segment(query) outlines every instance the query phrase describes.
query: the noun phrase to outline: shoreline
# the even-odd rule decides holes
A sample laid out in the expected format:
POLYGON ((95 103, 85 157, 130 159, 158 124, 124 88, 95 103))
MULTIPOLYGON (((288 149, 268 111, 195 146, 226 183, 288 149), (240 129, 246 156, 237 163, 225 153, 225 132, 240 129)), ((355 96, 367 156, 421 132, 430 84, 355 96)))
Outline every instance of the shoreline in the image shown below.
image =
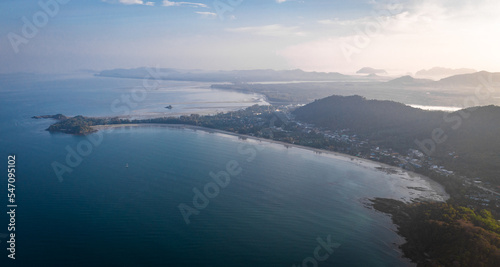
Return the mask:
POLYGON ((215 129, 198 126, 182 124, 170 124, 148 123, 144 123, 142 124, 125 124, 103 125, 91 126, 93 129, 98 130, 117 128, 134 127, 164 127, 176 129, 186 129, 196 131, 198 130, 209 133, 215 133, 239 138, 244 140, 248 139, 260 142, 265 142, 286 147, 287 148, 295 148, 309 151, 321 155, 326 155, 332 158, 353 164, 360 167, 377 171, 381 171, 391 175, 397 176, 401 179, 410 179, 411 181, 415 181, 415 179, 420 179, 426 182, 431 190, 441 199, 427 199, 415 198, 415 200, 421 200, 445 202, 451 197, 445 190, 444 186, 426 176, 410 171, 386 164, 350 155, 332 151, 288 143, 280 141, 241 134, 215 129), (401 177, 402 175, 406 177, 401 177))

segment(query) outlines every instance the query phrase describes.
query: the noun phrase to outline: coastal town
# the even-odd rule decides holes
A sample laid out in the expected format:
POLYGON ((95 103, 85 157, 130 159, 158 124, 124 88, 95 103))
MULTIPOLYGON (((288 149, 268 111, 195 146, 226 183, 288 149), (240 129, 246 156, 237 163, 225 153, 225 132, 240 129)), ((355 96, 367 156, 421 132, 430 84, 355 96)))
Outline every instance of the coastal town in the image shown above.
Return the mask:
MULTIPOLYGON (((458 194, 451 194, 455 202, 470 208, 488 208, 494 210, 500 214, 500 187, 496 187, 488 182, 484 182, 478 177, 467 177, 438 164, 435 159, 427 156, 417 149, 410 149, 405 153, 397 152, 391 148, 386 148, 371 144, 370 140, 362 138, 354 133, 349 129, 342 129, 334 131, 318 127, 314 125, 296 121, 290 111, 294 109, 294 105, 275 107, 268 130, 258 132, 255 136, 286 142, 328 150, 347 154, 361 158, 379 162, 425 175, 439 182, 446 181, 451 184, 445 187, 449 192, 450 186, 459 187, 458 194), (277 125, 276 120, 281 121, 281 125, 277 125)), ((253 123, 262 125, 262 119, 257 119, 253 123)), ((258 116, 265 111, 254 112, 253 116, 258 116)), ((455 153, 450 153, 449 157, 456 157, 455 153)))
MULTIPOLYGON (((443 185, 451 197, 451 202, 474 209, 489 209, 500 215, 500 190, 489 182, 485 182, 479 177, 467 177, 454 170, 450 170, 439 164, 437 160, 414 148, 406 151, 397 151, 393 148, 383 147, 373 141, 358 135, 350 129, 326 129, 296 120, 291 112, 300 106, 287 104, 287 105, 252 106, 247 109, 203 116, 197 114, 185 115, 178 117, 168 117, 144 119, 108 118, 90 118, 79 116, 68 119, 60 115, 52 118, 63 118, 61 121, 49 127, 48 131, 57 131, 76 134, 86 134, 96 131, 92 126, 114 124, 138 124, 151 123, 192 125, 215 129, 302 146, 346 154, 356 157, 382 163, 424 175, 443 185)), ((454 153, 450 153, 448 157, 458 157, 454 153)))
MULTIPOLYGON (((286 119, 284 122, 291 125, 297 131, 312 137, 322 136, 329 145, 318 148, 344 153, 361 158, 379 162, 397 167, 425 175, 439 182, 446 180, 451 181, 457 186, 461 186, 460 190, 461 195, 455 194, 452 197, 462 205, 472 208, 489 208, 500 213, 500 198, 499 187, 494 186, 488 182, 484 182, 478 177, 473 178, 462 175, 439 165, 432 157, 428 157, 422 152, 416 149, 410 149, 405 153, 400 153, 395 151, 391 148, 386 148, 371 144, 370 140, 361 138, 349 129, 342 129, 335 131, 313 126, 315 125, 295 121, 289 112, 287 107, 282 107, 274 112, 275 118, 286 119)), ((271 124, 270 128, 275 133, 271 138, 277 140, 309 146, 316 143, 310 140, 305 143, 289 137, 293 135, 291 131, 286 130, 282 127, 277 127, 271 124), (286 137, 278 138, 275 137, 280 135, 286 137)), ((450 153, 449 157, 456 157, 455 153, 450 153)))

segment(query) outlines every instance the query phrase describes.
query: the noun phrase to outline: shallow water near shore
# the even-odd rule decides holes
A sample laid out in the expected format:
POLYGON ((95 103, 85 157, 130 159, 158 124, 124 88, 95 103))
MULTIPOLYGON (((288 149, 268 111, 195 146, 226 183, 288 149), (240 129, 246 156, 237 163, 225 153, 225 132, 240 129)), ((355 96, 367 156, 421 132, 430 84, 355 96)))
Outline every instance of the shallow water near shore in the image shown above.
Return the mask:
MULTIPOLYGON (((61 91, 46 88, 37 101, 29 90, 11 92, 9 98, 0 100, 6 111, 0 116, 2 157, 16 153, 18 178, 16 182, 18 203, 17 218, 17 265, 29 266, 292 266, 314 257, 314 250, 322 244, 319 240, 337 244, 331 253, 318 265, 333 266, 410 266, 409 261, 402 258, 397 246, 404 241, 397 235, 389 217, 365 206, 367 198, 384 197, 410 201, 426 194, 430 197, 439 197, 427 181, 401 172, 391 174, 374 168, 379 164, 307 150, 217 133, 189 129, 161 127, 137 127, 106 129, 86 137, 44 132, 53 121, 30 119, 34 115, 57 113, 79 114, 83 106, 100 106, 92 115, 102 115, 108 107, 86 94, 87 103, 73 105, 57 100, 61 91), (62 183, 52 168, 55 161, 72 169, 62 175, 62 183), (197 211, 188 217, 189 225, 179 208, 182 203, 197 211), (71 167, 71 151, 84 151, 80 162, 71 167), (232 173, 222 187, 213 177, 222 172, 232 173), (198 200, 204 208, 198 208, 192 203, 198 189, 207 200, 198 200)), ((0 171, 5 171, 5 164, 0 164, 0 171)))

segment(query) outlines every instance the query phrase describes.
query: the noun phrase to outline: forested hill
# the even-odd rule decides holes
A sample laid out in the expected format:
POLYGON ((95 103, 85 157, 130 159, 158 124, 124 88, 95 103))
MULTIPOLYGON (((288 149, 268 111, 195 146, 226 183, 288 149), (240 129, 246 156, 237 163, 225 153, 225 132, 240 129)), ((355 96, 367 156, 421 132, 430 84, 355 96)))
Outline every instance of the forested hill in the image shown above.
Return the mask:
POLYGON ((434 128, 439 127, 443 120, 444 113, 425 111, 407 106, 403 104, 391 101, 367 100, 360 96, 350 96, 346 97, 338 96, 332 96, 315 101, 294 111, 294 114, 298 120, 314 124, 320 127, 325 127, 333 130, 348 129, 352 130, 354 133, 395 148, 407 149, 411 147, 414 139, 428 137, 434 128))
POLYGON ((439 111, 426 111, 410 107, 400 103, 389 101, 368 100, 360 96, 331 96, 313 102, 294 111, 297 120, 334 130, 350 129, 351 133, 370 140, 371 143, 396 150, 403 153, 411 148, 418 149, 438 160, 438 162, 454 170, 458 170, 465 175, 478 176, 500 185, 500 107, 494 106, 489 106, 466 109, 452 113, 447 113, 439 111))

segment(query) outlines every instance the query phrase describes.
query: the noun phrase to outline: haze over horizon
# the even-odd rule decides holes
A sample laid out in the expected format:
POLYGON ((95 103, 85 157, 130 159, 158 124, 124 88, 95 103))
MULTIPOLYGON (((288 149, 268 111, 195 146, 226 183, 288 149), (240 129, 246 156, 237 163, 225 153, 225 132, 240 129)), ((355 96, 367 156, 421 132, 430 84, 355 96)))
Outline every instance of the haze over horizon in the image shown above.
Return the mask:
POLYGON ((95 0, 90 1, 42 0, 46 7, 35 1, 4 1, 0 3, 1 24, 0 57, 3 61, 0 73, 23 72, 65 72, 83 69, 97 70, 146 66, 215 70, 252 69, 301 69, 307 71, 354 73, 363 67, 384 69, 391 73, 408 73, 439 66, 450 68, 471 68, 499 73, 500 69, 495 63, 500 60, 500 54, 494 52, 500 45, 500 38, 495 35, 495 26, 500 24, 500 3, 492 0, 384 1, 367 0, 339 1, 258 0, 254 1, 191 1, 95 0))

